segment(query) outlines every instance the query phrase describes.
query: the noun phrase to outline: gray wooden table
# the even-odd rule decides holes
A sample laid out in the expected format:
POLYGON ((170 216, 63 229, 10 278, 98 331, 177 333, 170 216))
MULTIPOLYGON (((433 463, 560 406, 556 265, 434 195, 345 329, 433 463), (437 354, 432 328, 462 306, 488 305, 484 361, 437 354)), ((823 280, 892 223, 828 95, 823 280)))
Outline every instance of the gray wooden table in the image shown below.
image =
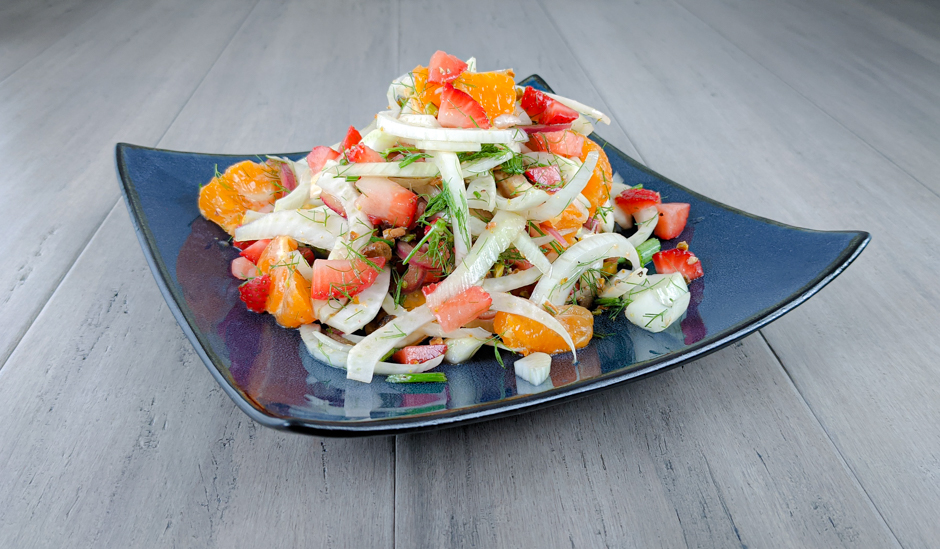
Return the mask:
POLYGON ((554 0, 446 2, 308 2, 284 0, 1 0, 0 22, 0 289, 0 547, 599 547, 883 547, 940 546, 940 308, 938 230, 940 223, 940 6, 928 0, 685 0, 577 3, 554 0), (872 244, 847 272, 801 308, 733 346, 676 370, 546 411, 446 431, 392 438, 320 439, 262 429, 241 413, 212 380, 169 312, 148 270, 115 181, 112 148, 117 140, 181 150, 237 153, 302 149, 334 141, 350 123, 360 124, 383 106, 387 81, 425 60, 436 49, 478 58, 481 69, 513 67, 519 76, 539 72, 558 90, 613 115, 602 136, 659 172, 716 199, 769 218, 817 229, 864 229, 874 234, 872 244))

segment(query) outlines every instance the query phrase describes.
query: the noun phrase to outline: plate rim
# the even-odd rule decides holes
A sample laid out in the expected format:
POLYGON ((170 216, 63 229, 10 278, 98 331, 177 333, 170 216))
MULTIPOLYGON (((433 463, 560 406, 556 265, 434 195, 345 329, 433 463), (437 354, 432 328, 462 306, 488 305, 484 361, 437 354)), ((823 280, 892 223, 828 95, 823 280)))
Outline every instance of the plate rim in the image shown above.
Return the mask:
MULTIPOLYGON (((136 234, 153 276, 170 310, 207 369, 224 391, 246 415, 266 427, 316 436, 345 437, 391 435, 433 430, 505 417, 563 403, 600 391, 660 373, 717 351, 749 335, 786 314, 809 299, 844 271, 861 254, 872 238, 868 232, 852 230, 827 231, 797 227, 756 215, 717 201, 688 188, 652 170, 621 151, 595 133, 593 137, 619 152, 632 166, 723 210, 761 222, 792 230, 816 233, 851 235, 852 239, 835 259, 809 282, 783 300, 750 316, 734 325, 678 352, 665 354, 645 362, 644 366, 627 372, 613 371, 536 394, 520 395, 462 408, 437 412, 433 415, 367 419, 357 421, 309 420, 271 415, 261 410, 228 379, 218 358, 207 350, 208 341, 203 341, 193 326, 194 321, 182 309, 170 284, 171 277, 156 247, 156 242, 141 206, 139 195, 128 174, 124 156, 125 151, 134 149, 188 155, 223 157, 246 157, 254 154, 219 154, 172 150, 118 142, 115 147, 116 170, 124 199, 136 234)), ((536 73, 519 82, 537 82, 551 92, 550 86, 536 73)), ((279 153, 279 156, 291 156, 304 153, 279 153)))

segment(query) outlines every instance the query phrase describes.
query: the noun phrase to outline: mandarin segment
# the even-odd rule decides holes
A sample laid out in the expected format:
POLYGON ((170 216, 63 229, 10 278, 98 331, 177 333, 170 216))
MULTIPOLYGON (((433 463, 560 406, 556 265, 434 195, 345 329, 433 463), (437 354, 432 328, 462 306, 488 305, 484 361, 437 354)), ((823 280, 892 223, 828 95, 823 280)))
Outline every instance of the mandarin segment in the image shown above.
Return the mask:
POLYGON ((230 235, 234 235, 235 230, 241 223, 245 209, 240 196, 226 181, 216 178, 201 188, 198 201, 200 212, 204 217, 220 226, 230 235))
MULTIPOLYGON (((499 311, 494 318, 494 329, 507 347, 519 350, 524 356, 534 352, 541 352, 552 354, 568 351, 569 347, 561 336, 537 321, 523 316, 499 311)), ((593 334, 593 315, 586 309, 577 305, 567 305, 562 307, 555 317, 567 331, 578 349, 588 346, 593 334)))
POLYGON ((267 274, 271 271, 273 266, 287 262, 290 258, 291 252, 297 249, 298 245, 296 241, 290 237, 286 236, 279 236, 271 240, 259 257, 257 263, 258 271, 262 274, 267 274))
POLYGON ((272 314, 280 325, 289 328, 295 328, 313 322, 315 318, 310 297, 310 286, 297 269, 291 266, 276 266, 271 271, 270 292, 266 302, 265 309, 272 314))
POLYGON ((453 83, 453 87, 469 95, 482 106, 487 116, 491 122, 501 115, 514 113, 516 96, 514 78, 514 73, 510 70, 505 71, 479 72, 463 72, 453 83))
POLYGON ((261 210, 268 206, 272 205, 279 196, 282 188, 277 182, 278 175, 272 172, 270 167, 247 160, 235 164, 229 167, 222 176, 241 197, 245 208, 255 210, 261 210))
POLYGON ((581 194, 591 203, 589 210, 589 215, 593 217, 598 207, 603 206, 609 198, 612 185, 612 169, 607 156, 601 147, 592 140, 585 138, 580 159, 583 163, 590 151, 598 151, 599 157, 596 166, 590 179, 581 194))
POLYGON ((415 112, 422 113, 428 113, 427 106, 433 104, 435 109, 440 107, 440 83, 428 82, 428 68, 418 65, 412 72, 415 89, 412 98, 412 108, 415 112))

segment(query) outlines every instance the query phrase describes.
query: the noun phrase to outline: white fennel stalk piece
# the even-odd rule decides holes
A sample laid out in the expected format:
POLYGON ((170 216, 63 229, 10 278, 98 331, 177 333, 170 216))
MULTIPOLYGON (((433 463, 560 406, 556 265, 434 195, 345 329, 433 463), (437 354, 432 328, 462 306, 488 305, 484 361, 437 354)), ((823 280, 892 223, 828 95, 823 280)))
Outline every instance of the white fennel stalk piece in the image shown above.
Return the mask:
POLYGON ((350 350, 347 361, 347 378, 367 383, 371 382, 376 366, 381 358, 414 331, 418 330, 421 326, 436 319, 434 315, 426 305, 422 305, 391 321, 367 336, 350 350))
POLYGON ((629 237, 630 243, 635 247, 649 239, 658 223, 659 215, 659 209, 655 206, 651 206, 640 210, 635 213, 634 217, 637 224, 637 231, 629 237))
POLYGON ((353 182, 349 181, 342 177, 336 177, 324 171, 317 182, 321 188, 339 199, 346 214, 348 229, 338 240, 330 254, 329 259, 347 259, 353 256, 369 242, 373 229, 373 225, 366 215, 356 206, 356 200, 360 195, 353 182))
POLYGON ((632 300, 625 309, 625 316, 632 323, 648 331, 656 333, 665 330, 685 313, 690 302, 690 293, 683 277, 680 273, 671 273, 664 275, 648 275, 643 283, 633 288, 627 295, 632 300))
POLYGON ((352 302, 346 303, 344 307, 323 322, 345 333, 352 333, 362 328, 375 317, 382 305, 388 289, 391 276, 389 267, 385 267, 380 272, 373 284, 358 294, 352 302))
MULTIPOLYGON (((347 369, 348 356, 353 346, 337 341, 321 333, 318 324, 309 324, 299 327, 301 337, 308 351, 317 359, 337 369, 347 369)), ((379 362, 375 365, 374 374, 388 375, 414 373, 418 373, 433 369, 443 362, 445 355, 442 355, 418 364, 403 364, 387 362, 379 362)), ((346 338, 352 337, 347 333, 346 338)))
POLYGON ((346 233, 348 226, 346 220, 325 206, 309 209, 285 210, 270 213, 236 229, 235 240, 242 241, 269 239, 284 235, 311 246, 322 249, 330 249, 334 246, 340 235, 346 233))
POLYGON ((627 258, 635 268, 639 268, 640 262, 635 248, 627 238, 615 233, 605 233, 586 237, 566 250, 553 262, 550 274, 541 277, 530 298, 533 303, 542 304, 547 301, 557 306, 562 305, 567 299, 574 285, 591 265, 597 261, 612 257, 627 258))
POLYGON ((502 130, 494 129, 487 130, 477 129, 442 128, 431 128, 412 125, 397 119, 395 114, 388 111, 377 113, 376 123, 378 127, 386 132, 403 138, 415 140, 492 143, 503 143, 524 142, 528 141, 528 136, 523 130, 515 129, 506 129, 502 130))
POLYGON ((525 228, 526 221, 523 217, 510 212, 498 211, 477 239, 464 260, 457 263, 453 272, 439 284, 435 291, 427 296, 426 306, 433 310, 449 299, 453 298, 471 286, 479 283, 496 262, 499 256, 525 228))
POLYGON ((551 356, 545 353, 539 352, 535 352, 523 358, 516 360, 514 364, 514 370, 516 375, 534 386, 540 386, 549 376, 551 368, 551 356))
POLYGON ((454 237, 455 259, 457 265, 466 257, 472 244, 472 239, 469 224, 469 206, 467 201, 466 190, 459 160, 455 153, 447 151, 435 151, 431 153, 435 164, 440 171, 445 187, 445 191, 449 196, 448 203, 454 237))
MULTIPOLYGON (((538 221, 544 221, 560 215, 570 204, 576 200, 586 186, 592 175, 599 156, 598 151, 591 151, 587 156, 583 164, 565 184, 563 188, 555 193, 544 203, 528 211, 527 218, 538 221)), ((566 167, 565 163, 560 163, 564 172, 566 167)))

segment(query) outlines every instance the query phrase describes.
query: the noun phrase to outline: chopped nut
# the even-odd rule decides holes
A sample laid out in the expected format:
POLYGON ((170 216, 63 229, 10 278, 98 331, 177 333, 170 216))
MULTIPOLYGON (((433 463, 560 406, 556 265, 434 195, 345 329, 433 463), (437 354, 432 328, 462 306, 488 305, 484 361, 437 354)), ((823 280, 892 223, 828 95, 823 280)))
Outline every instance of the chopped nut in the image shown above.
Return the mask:
POLYGON ((391 260, 392 254, 391 248, 386 242, 376 241, 365 246, 360 253, 367 258, 378 257, 384 257, 387 261, 391 260))
POLYGON ((443 338, 439 337, 435 337, 429 340, 430 345, 442 345, 445 343, 443 338))
POLYGON ((401 227, 394 227, 396 228, 385 229, 382 234, 383 234, 383 238, 391 240, 404 236, 406 234, 406 230, 401 227))
POLYGON ((692 265, 693 265, 699 261, 699 260, 697 257, 693 256, 687 260, 687 264, 692 265))
POLYGON ((683 241, 679 243, 678 243, 676 247, 678 249, 683 251, 687 251, 689 248, 687 242, 683 241))

